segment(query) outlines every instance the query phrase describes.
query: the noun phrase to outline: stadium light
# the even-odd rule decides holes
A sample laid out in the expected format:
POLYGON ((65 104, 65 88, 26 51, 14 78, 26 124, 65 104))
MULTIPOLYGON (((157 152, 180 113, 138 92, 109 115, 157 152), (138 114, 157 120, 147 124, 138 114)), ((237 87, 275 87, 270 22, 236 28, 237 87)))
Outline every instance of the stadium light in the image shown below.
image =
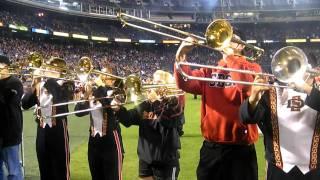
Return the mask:
POLYGON ((247 15, 249 16, 253 16, 255 14, 252 12, 248 12, 247 15))
POLYGON ((106 37, 92 36, 91 38, 92 40, 101 41, 106 41, 110 40, 106 37))
POLYGON ((0 22, 0 27, 3 27, 3 22, 0 22))
POLYGON ((119 38, 115 38, 115 42, 131 42, 131 39, 125 39, 119 38))
POLYGON ((139 43, 155 43, 157 41, 153 40, 139 40, 139 43))
POLYGON ((78 39, 88 39, 88 36, 86 35, 76 34, 72 34, 72 37, 78 39))
POLYGON ((255 40, 247 40, 246 43, 252 43, 253 44, 258 42, 255 40))
POLYGON ((9 28, 23 31, 28 31, 28 28, 25 26, 21 26, 10 24, 9 23, 9 28))
POLYGON ((162 42, 165 44, 178 44, 181 42, 178 40, 163 40, 162 42))
POLYGON ((58 36, 65 37, 69 37, 69 33, 62 32, 58 32, 54 31, 53 34, 53 35, 58 36))
POLYGON ((267 43, 273 43, 275 41, 271 40, 265 40, 262 42, 267 43))
POLYGON ((310 42, 320 42, 320 39, 310 39, 310 42))
POLYGON ((306 39, 286 39, 286 43, 302 43, 306 42, 306 39))
POLYGON ((43 34, 49 34, 49 31, 48 30, 42 29, 32 28, 32 32, 43 34))

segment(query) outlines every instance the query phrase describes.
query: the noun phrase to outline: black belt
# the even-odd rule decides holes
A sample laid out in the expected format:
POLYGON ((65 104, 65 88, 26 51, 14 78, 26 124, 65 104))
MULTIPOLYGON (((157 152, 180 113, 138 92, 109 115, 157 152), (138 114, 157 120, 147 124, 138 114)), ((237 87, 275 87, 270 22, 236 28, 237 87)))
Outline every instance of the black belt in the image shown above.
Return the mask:
POLYGON ((209 148, 215 148, 230 147, 238 148, 245 147, 250 147, 250 146, 254 147, 254 144, 232 144, 222 143, 216 142, 212 142, 205 140, 203 143, 203 145, 209 148))

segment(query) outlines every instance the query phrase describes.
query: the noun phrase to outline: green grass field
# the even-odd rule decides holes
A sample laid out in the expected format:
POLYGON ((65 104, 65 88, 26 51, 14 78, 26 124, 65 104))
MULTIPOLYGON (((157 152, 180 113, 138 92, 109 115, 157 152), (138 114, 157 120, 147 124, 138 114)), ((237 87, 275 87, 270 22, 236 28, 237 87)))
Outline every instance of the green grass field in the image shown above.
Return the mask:
MULTIPOLYGON (((200 96, 197 100, 193 100, 193 96, 189 95, 187 96, 185 113, 186 117, 186 123, 184 127, 185 134, 181 139, 182 144, 180 164, 181 168, 179 179, 184 180, 196 180, 196 168, 198 163, 200 147, 203 141, 203 139, 200 133, 200 96)), ((87 117, 81 118, 77 118, 74 116, 69 116, 69 129, 71 153, 71 180, 87 180, 91 179, 87 160, 87 152, 88 130, 89 122, 87 117)), ((35 149, 35 144, 36 124, 33 119, 32 111, 26 111, 24 114, 24 131, 25 153, 25 159, 26 179, 31 180, 37 180, 39 175, 35 149)), ((132 127, 128 128, 122 127, 122 132, 125 149, 125 154, 123 170, 123 180, 137 180, 138 164, 138 159, 136 151, 138 138, 138 127, 132 127)), ((259 179, 262 180, 264 176, 265 167, 264 152, 262 141, 261 137, 256 145, 259 167, 259 179)))

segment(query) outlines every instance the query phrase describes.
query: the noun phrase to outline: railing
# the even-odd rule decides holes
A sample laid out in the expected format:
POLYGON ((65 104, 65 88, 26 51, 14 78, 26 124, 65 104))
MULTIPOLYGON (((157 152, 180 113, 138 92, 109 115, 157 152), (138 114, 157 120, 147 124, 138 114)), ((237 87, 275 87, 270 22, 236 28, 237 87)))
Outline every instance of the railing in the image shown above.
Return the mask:
MULTIPOLYGON (((121 11, 127 14, 159 22, 168 23, 174 22, 189 23, 210 23, 213 19, 220 18, 228 19, 230 21, 234 23, 245 23, 268 22, 276 22, 299 21, 320 21, 320 8, 292 9, 275 9, 271 10, 265 9, 239 10, 234 10, 226 8, 216 8, 215 10, 199 11, 172 11, 164 10, 162 11, 139 8, 125 8, 121 7, 121 11), (184 19, 183 15, 189 17, 184 19), (168 14, 172 14, 169 18, 168 14)), ((49 0, 5 0, 11 2, 26 5, 67 14, 105 19, 116 19, 116 15, 120 8, 114 4, 98 5, 94 4, 78 3, 74 2, 72 3, 49 0)))
MULTIPOLYGON (((92 4, 79 3, 73 2, 75 3, 70 3, 57 1, 45 0, 5 0, 9 2, 30 6, 33 7, 44 8, 44 9, 63 13, 75 15, 86 16, 90 16, 96 18, 116 19, 116 15, 120 8, 119 7, 111 6, 92 5, 92 4)), ((121 12, 122 11, 128 14, 143 18, 145 18, 149 19, 151 14, 149 10, 140 9, 128 8, 121 8, 121 12)))

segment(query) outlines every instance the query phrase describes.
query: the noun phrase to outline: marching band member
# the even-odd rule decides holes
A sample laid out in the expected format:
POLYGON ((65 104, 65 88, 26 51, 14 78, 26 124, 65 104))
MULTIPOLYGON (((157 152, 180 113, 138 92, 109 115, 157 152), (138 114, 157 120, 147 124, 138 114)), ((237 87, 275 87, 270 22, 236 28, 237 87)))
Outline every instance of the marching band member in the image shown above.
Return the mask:
MULTIPOLYGON (((114 82, 104 75, 100 75, 96 80, 95 84, 97 87, 93 89, 93 84, 87 83, 85 86, 85 90, 84 99, 90 100, 85 102, 77 103, 75 107, 75 111, 93 108, 98 108, 95 110, 76 114, 76 116, 82 117, 80 116, 90 115, 90 131, 88 147, 88 159, 92 180, 122 180, 122 170, 123 154, 122 139, 119 124, 115 117, 113 109, 110 106, 113 98, 114 88, 113 89, 114 82)), ((111 69, 102 69, 108 73, 111 73, 111 69)))
POLYGON ((156 90, 152 89, 147 94, 147 99, 136 107, 132 109, 128 110, 124 107, 121 107, 116 114, 122 124, 127 127, 134 125, 139 126, 138 154, 139 160, 139 178, 143 180, 150 180, 154 179, 161 180, 177 180, 180 169, 179 160, 180 139, 177 128, 179 124, 182 112, 177 97, 167 97, 160 99, 156 90))
MULTIPOLYGON (((199 95, 202 95, 201 118, 201 129, 204 140, 200 153, 200 159, 197 170, 197 179, 202 180, 216 179, 223 180, 238 180, 236 179, 254 180, 258 179, 257 159, 254 144, 258 138, 258 131, 256 125, 243 125, 239 119, 239 108, 242 102, 248 95, 250 87, 242 85, 230 83, 212 82, 207 82, 195 80, 185 80, 175 67, 175 76, 178 87, 186 92, 199 95)), ((254 71, 262 71, 258 64, 248 62, 241 54, 244 46, 237 43, 231 42, 229 50, 223 59, 218 62, 218 66, 236 69, 244 69, 254 71)), ((190 66, 182 66, 182 70, 189 75, 199 77, 203 77, 215 79, 228 79, 252 82, 255 79, 250 75, 205 68, 191 70, 190 66)), ((188 42, 183 42, 176 53, 176 61, 180 62, 186 61, 187 54, 192 48, 190 41, 194 41, 194 38, 187 37, 188 42)))
MULTIPOLYGON (((259 86, 253 86, 250 97, 241 105, 240 112, 240 116, 244 124, 257 124, 264 134, 265 156, 267 160, 267 180, 318 180, 320 176, 320 148, 319 144, 320 128, 320 94, 319 87, 320 83, 319 78, 309 78, 307 82, 291 84, 294 89, 275 88, 271 88, 259 86)), ((266 79, 257 76, 254 82, 267 83, 266 79)))
MULTIPOLYGON (((165 71, 161 70, 157 70, 153 75, 153 80, 152 78, 153 83, 158 84, 163 84, 167 83, 171 84, 175 83, 175 80, 173 76, 169 73, 165 71)), ((185 105, 185 95, 179 95, 178 99, 182 110, 182 114, 180 120, 180 122, 178 126, 178 130, 179 136, 182 136, 184 134, 183 127, 185 123, 185 117, 184 113, 185 105)))
POLYGON ((20 80, 17 78, 8 74, 9 70, 10 61, 8 57, 0 54, 0 112, 1 116, 0 121, 0 158, 0 179, 4 178, 3 168, 3 162, 8 170, 8 174, 7 178, 13 180, 22 180, 23 178, 19 155, 20 150, 19 147, 22 141, 22 135, 23 119, 20 102, 23 92, 23 86, 20 80))
MULTIPOLYGON (((36 142, 36 148, 39 167, 41 180, 70 180, 70 162, 69 139, 67 123, 67 117, 65 116, 54 118, 49 117, 58 114, 68 112, 68 105, 58 106, 50 106, 53 104, 67 102, 71 95, 70 84, 62 80, 58 80, 55 78, 60 78, 66 67, 66 63, 62 58, 52 57, 46 64, 48 65, 45 70, 39 70, 50 79, 42 80, 38 77, 34 77, 31 91, 27 92, 22 99, 22 105, 24 109, 28 109, 36 104, 36 121, 38 124, 36 142)), ((37 74, 36 70, 33 74, 37 74)))

